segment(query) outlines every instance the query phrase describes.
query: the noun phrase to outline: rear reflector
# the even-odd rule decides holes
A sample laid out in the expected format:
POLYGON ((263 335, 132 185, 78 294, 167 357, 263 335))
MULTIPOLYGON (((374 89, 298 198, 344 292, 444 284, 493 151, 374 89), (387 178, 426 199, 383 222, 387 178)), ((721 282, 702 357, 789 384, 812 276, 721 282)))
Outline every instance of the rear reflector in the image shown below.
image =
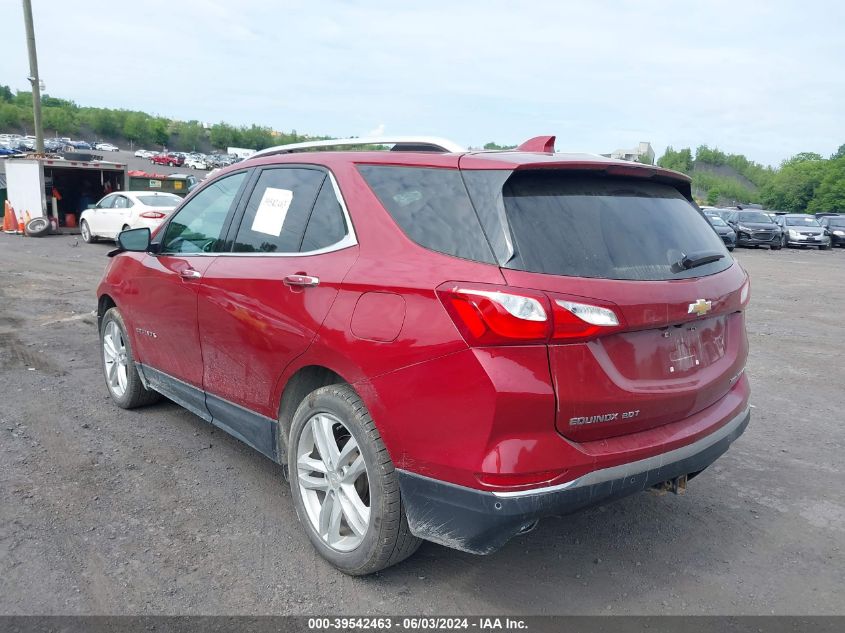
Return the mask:
POLYGON ((512 488, 530 486, 534 486, 548 483, 559 477, 568 471, 564 469, 562 470, 555 470, 526 473, 477 473, 476 477, 479 482, 485 485, 493 487, 512 488))
POLYGON ((438 296, 468 345, 499 345, 544 344, 550 342, 580 342, 621 329, 620 321, 616 311, 612 307, 583 303, 533 290, 481 284, 471 286, 448 281, 437 289, 438 296))

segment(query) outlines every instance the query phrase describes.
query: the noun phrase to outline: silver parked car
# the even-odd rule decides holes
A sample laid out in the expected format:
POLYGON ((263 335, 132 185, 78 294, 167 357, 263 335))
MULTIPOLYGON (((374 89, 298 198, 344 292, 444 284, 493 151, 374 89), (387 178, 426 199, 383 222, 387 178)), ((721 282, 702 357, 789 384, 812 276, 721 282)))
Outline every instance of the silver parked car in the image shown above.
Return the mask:
POLYGON ((831 238, 815 217, 807 214, 786 214, 776 216, 775 222, 782 228, 781 246, 814 246, 822 250, 827 250, 831 248, 831 238))

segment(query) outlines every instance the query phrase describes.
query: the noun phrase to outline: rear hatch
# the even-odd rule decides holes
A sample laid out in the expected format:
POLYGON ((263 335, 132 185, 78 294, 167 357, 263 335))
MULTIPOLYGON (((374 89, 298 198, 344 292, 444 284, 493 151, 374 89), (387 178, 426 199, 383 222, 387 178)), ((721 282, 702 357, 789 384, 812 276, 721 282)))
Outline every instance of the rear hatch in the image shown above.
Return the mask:
POLYGON ((465 180, 509 288, 538 290, 548 297, 553 312, 598 324, 580 330, 558 326, 558 316, 548 345, 550 369, 557 399, 556 424, 559 433, 572 440, 589 441, 636 432, 683 419, 712 405, 728 393, 741 373, 748 353, 743 311, 748 296, 747 275, 734 261, 705 218, 673 184, 666 182, 549 169, 540 171, 516 171, 503 176, 498 194, 491 193, 492 174, 465 171, 465 180))

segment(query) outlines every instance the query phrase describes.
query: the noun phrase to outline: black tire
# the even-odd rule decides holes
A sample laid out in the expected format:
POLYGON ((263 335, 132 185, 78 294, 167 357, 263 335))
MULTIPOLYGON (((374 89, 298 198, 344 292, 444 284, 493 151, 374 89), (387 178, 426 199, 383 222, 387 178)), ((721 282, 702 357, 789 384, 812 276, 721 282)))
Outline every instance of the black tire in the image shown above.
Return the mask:
POLYGON ((105 381, 108 393, 117 406, 126 409, 130 409, 155 403, 162 398, 160 394, 144 387, 135 365, 131 344, 122 316, 117 308, 113 307, 106 312, 101 321, 99 337, 100 345, 100 357, 105 381), (109 382, 103 345, 104 334, 111 323, 115 323, 122 336, 125 347, 126 365, 126 376, 127 380, 125 391, 121 394, 116 393, 110 385, 109 382))
POLYGON ((374 573, 400 562, 414 553, 423 541, 411 534, 402 502, 397 473, 367 408, 350 385, 336 384, 320 388, 309 394, 299 406, 293 416, 288 444, 288 459, 292 494, 297 514, 312 544, 321 556, 342 572, 356 577, 374 573), (362 542, 350 552, 342 552, 329 546, 315 530, 307 514, 299 485, 297 467, 297 453, 300 437, 313 416, 320 413, 328 413, 342 421, 357 442, 366 466, 369 485, 370 521, 362 542))
POLYGON ((819 250, 829 250, 831 249, 831 245, 829 244, 825 245, 821 245, 819 246, 819 250))
POLYGON ((733 252, 735 247, 733 246, 728 246, 727 249, 729 252, 733 252))
POLYGON ((779 243, 777 244, 772 244, 770 248, 772 249, 770 250, 781 250, 782 248, 782 247, 779 243))
POLYGON ((80 224, 80 231, 83 241, 87 243, 93 243, 97 242, 99 238, 97 236, 93 235, 88 224, 86 220, 82 220, 80 224))
POLYGON ((30 237, 43 237, 50 233, 51 227, 50 221, 44 217, 38 217, 30 220, 25 227, 25 234, 30 237))

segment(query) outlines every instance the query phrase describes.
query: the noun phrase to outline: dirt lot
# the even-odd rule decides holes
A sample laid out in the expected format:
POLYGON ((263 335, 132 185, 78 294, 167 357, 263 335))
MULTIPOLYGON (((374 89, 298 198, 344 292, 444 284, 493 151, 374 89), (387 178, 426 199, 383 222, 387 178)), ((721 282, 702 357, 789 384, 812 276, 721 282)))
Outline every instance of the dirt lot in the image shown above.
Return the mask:
POLYGON ((736 251, 754 281, 749 321, 754 414, 748 431, 719 462, 692 483, 686 496, 644 494, 572 517, 549 520, 494 555, 479 558, 426 543, 411 560, 371 578, 351 579, 336 572, 315 555, 296 519, 279 467, 172 403, 128 412, 112 406, 100 375, 93 295, 110 244, 85 245, 72 236, 28 239, 0 234, 0 614, 87 614, 369 614, 599 613, 676 614, 845 614, 845 433, 842 416, 845 367, 845 251, 736 251))

